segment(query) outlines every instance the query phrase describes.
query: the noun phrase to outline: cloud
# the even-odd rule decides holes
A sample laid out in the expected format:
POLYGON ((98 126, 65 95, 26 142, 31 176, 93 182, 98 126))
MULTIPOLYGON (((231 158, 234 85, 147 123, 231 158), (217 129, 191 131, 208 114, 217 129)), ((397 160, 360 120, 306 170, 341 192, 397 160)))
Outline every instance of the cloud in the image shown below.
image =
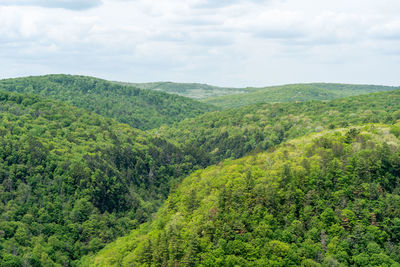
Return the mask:
POLYGON ((333 6, 323 1, 307 0, 302 1, 290 0, 170 0, 166 1, 146 0, 0 0, 0 72, 4 77, 63 72, 92 75, 114 80, 139 81, 171 80, 193 82, 204 82, 230 86, 246 86, 313 81, 325 81, 379 83, 400 83, 398 75, 400 25, 397 13, 393 6, 400 7, 397 0, 376 1, 372 0, 337 0, 333 6), (373 73, 373 66, 379 67, 379 72, 373 73))
POLYGON ((201 17, 201 18, 194 16, 195 17, 191 17, 177 18, 176 21, 177 24, 185 25, 198 26, 211 26, 222 25, 223 23, 224 22, 220 19, 213 17, 201 17))
POLYGON ((283 1, 281 0, 193 0, 191 4, 193 8, 215 9, 228 7, 230 6, 246 4, 263 5, 268 4, 279 1, 283 1))
POLYGON ((400 20, 397 19, 381 25, 377 25, 373 27, 370 29, 369 33, 372 37, 380 39, 393 40, 400 40, 400 20))
POLYGON ((36 6, 48 8, 59 8, 73 10, 85 10, 93 8, 101 5, 103 1, 99 0, 0 0, 0 6, 36 6))

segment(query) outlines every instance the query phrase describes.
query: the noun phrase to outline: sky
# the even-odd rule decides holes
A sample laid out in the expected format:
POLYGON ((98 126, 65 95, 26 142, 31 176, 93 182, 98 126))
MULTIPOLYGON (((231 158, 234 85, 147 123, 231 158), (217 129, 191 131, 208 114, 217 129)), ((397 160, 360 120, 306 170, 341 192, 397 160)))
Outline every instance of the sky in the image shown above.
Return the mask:
POLYGON ((61 73, 87 75, 112 80, 132 82, 168 81, 183 82, 197 82, 230 87, 259 86, 311 82, 333 82, 400 86, 400 0, 197 0, 0 0, 0 78, 61 73))

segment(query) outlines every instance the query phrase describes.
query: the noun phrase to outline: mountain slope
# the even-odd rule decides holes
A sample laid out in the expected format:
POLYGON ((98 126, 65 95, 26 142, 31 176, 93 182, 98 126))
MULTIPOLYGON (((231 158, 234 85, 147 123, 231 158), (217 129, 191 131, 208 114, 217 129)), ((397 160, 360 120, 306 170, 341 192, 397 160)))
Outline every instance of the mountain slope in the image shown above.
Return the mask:
POLYGON ((107 117, 116 119, 120 122, 129 124, 135 128, 144 129, 149 129, 157 127, 163 124, 175 122, 188 117, 192 117, 211 110, 217 110, 213 106, 190 99, 161 92, 157 92, 149 90, 143 90, 130 86, 126 86, 91 77, 66 75, 60 74, 12 79, 0 80, 0 89, 13 92, 37 94, 50 98, 63 101, 107 117))
POLYGON ((317 100, 328 100, 382 91, 388 91, 398 89, 398 87, 370 85, 333 84, 329 83, 315 83, 311 84, 297 84, 278 86, 274 86, 262 88, 245 88, 245 94, 228 95, 204 99, 203 102, 224 108, 233 108, 258 103, 289 102, 317 100))
POLYGON ((120 83, 134 86, 142 89, 160 91, 179 95, 191 98, 197 99, 201 99, 220 96, 245 93, 247 92, 246 88, 235 88, 212 86, 212 85, 196 83, 186 83, 164 82, 151 82, 149 83, 120 83))
POLYGON ((399 88, 399 87, 372 85, 362 85, 330 83, 293 84, 276 86, 260 87, 233 88, 212 86, 207 84, 189 83, 160 82, 144 83, 128 83, 116 82, 122 84, 132 85, 136 87, 149 90, 162 91, 192 98, 199 99, 203 102, 211 104, 225 109, 260 103, 289 102, 316 100, 329 100, 370 93, 384 91, 391 91, 399 88))
MULTIPOLYGON (((190 175, 168 199, 152 223, 143 225, 139 229, 109 245, 93 258, 85 258, 82 265, 101 266, 312 266, 396 266, 400 263, 399 231, 400 223, 400 164, 399 139, 390 133, 388 127, 381 125, 369 125, 364 127, 330 131, 291 141, 274 150, 233 161, 229 160, 190 175)), ((400 127, 396 126, 391 130, 398 135, 400 127)))
POLYGON ((263 151, 286 140, 325 129, 330 129, 352 125, 359 125, 365 123, 392 123, 400 119, 400 90, 357 96, 329 101, 314 101, 294 103, 257 104, 233 109, 209 113, 190 119, 186 119, 170 127, 164 127, 154 130, 158 135, 174 141, 178 144, 183 146, 198 158, 203 166, 217 163, 226 158, 238 158, 253 150, 263 151))
POLYGON ((163 139, 151 136, 128 126, 75 107, 36 96, 18 94, 0 91, 0 266, 71 266, 75 260, 88 253, 95 252, 111 241, 127 232, 146 220, 156 209, 169 192, 170 185, 194 168, 193 160, 178 148, 163 139))

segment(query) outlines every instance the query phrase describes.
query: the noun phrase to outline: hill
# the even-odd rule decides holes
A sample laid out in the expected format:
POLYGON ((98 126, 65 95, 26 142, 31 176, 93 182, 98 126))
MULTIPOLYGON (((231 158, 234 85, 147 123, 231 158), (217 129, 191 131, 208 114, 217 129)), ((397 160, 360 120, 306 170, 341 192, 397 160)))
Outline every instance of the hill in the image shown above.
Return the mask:
POLYGON ((193 117, 208 111, 217 110, 213 106, 180 96, 148 90, 143 90, 130 86, 122 85, 91 77, 66 75, 51 75, 10 79, 0 80, 0 90, 23 93, 37 94, 51 99, 60 100, 73 105, 96 113, 106 117, 113 118, 120 122, 128 124, 135 128, 142 129, 149 129, 158 127, 163 124, 167 124, 178 121, 184 118, 193 117))
MULTIPOLYGON (((119 85, 90 77, 62 75, 51 75, 0 81, 0 88, 44 95, 64 101, 45 99, 40 96, 0 91, 0 266, 74 266, 84 255, 93 255, 107 244, 147 221, 182 178, 196 169, 218 163, 226 158, 239 158, 249 153, 254 155, 241 160, 255 159, 255 166, 261 167, 255 153, 271 149, 290 139, 325 130, 369 123, 384 123, 391 126, 374 126, 327 133, 327 144, 318 144, 325 149, 337 150, 336 143, 345 150, 346 164, 349 157, 360 158, 369 153, 353 154, 353 146, 372 150, 371 155, 387 155, 396 158, 383 167, 379 164, 387 159, 369 158, 365 164, 375 163, 383 172, 370 172, 376 176, 383 174, 391 182, 397 174, 397 141, 387 131, 400 135, 400 126, 394 125, 400 118, 400 90, 356 96, 328 101, 258 104, 208 113, 145 132, 71 105, 76 105, 120 120, 138 118, 137 114, 144 115, 140 125, 144 128, 160 124, 158 118, 150 117, 160 111, 165 99, 166 109, 176 110, 173 105, 180 105, 180 100, 188 103, 186 98, 119 85), (137 108, 138 113, 129 114, 129 108, 137 108), (176 98, 177 102, 167 102, 176 98)), ((220 240, 205 241, 193 236, 188 237, 212 249, 189 253, 186 248, 196 244, 182 246, 174 242, 192 231, 188 227, 176 237, 166 234, 154 244, 150 241, 144 245, 145 257, 136 250, 136 244, 141 244, 142 240, 152 240, 141 234, 153 233, 154 224, 146 224, 133 235, 141 240, 130 237, 118 246, 121 251, 110 250, 114 255, 99 254, 98 263, 112 263, 116 257, 130 263, 149 263, 150 258, 170 264, 197 262, 207 258, 223 264, 242 265, 268 263, 267 258, 280 262, 287 254, 275 259, 273 253, 265 257, 264 252, 272 248, 257 248, 253 258, 238 253, 209 256, 220 240), (172 240, 167 250, 177 254, 165 256, 165 240, 172 240), (197 255, 187 261, 186 254, 197 255), (135 240, 126 247, 128 240, 135 240), (154 257, 153 251, 161 252, 154 257)), ((358 265, 367 261, 387 264, 397 261, 397 255, 390 246, 396 239, 387 238, 379 243, 374 239, 372 247, 357 245, 346 250, 345 261, 335 254, 332 261, 358 265), (372 248, 380 252, 360 256, 354 252, 372 248)), ((327 250, 317 252, 318 257, 304 256, 293 245, 293 239, 284 240, 279 236, 269 241, 279 241, 286 252, 296 257, 281 264, 305 264, 324 263, 327 250)), ((228 160, 220 165, 190 176, 203 175, 229 184, 229 179, 236 178, 229 171, 244 162, 228 160)), ((171 198, 177 203, 183 198, 188 207, 200 207, 196 190, 200 193, 213 182, 198 185, 177 190, 179 197, 173 194, 171 198)), ((306 139, 286 145, 294 148, 288 152, 304 158, 303 152, 313 141, 306 139)), ((363 173, 372 169, 374 165, 356 165, 357 171, 363 173)), ((388 188, 383 177, 378 185, 392 195, 397 193, 388 188)), ((279 201, 274 217, 280 209, 289 214, 282 201, 287 201, 278 197, 279 201)), ((234 215, 222 213, 221 221, 229 224, 234 215)), ((311 238, 314 242, 312 246, 321 241, 304 234, 300 243, 311 238)), ((378 228, 388 234, 395 232, 389 224, 389 230, 378 228)), ((327 150, 317 156, 324 160, 329 151, 327 150)), ((310 163, 326 168, 318 159, 310 163)), ((340 224, 341 212, 334 210, 339 219, 335 221, 340 224)), ((368 188, 375 188, 374 181, 368 181, 368 188)), ((283 226, 281 218, 276 224, 278 230, 283 226)), ((170 219, 171 208, 165 215, 165 221, 170 219)), ((88 257, 81 262, 85 265, 92 259, 88 257)), ((347 208, 358 215, 353 205, 347 208)), ((390 186, 396 189, 397 184, 390 182, 390 186)), ((308 192, 309 188, 301 188, 302 192, 308 192)), ((356 232, 345 239, 354 238, 356 232)), ((239 250, 248 246, 241 244, 239 250)), ((327 203, 333 199, 328 195, 327 203)), ((332 191, 333 196, 341 195, 332 191)), ((189 99, 189 103, 199 103, 189 99)), ((220 224, 226 230, 228 226, 220 224)))
POLYGON ((290 102, 316 100, 330 100, 375 92, 399 89, 398 87, 371 85, 334 84, 330 83, 314 83, 312 84, 297 84, 278 86, 274 86, 262 88, 246 88, 244 94, 227 95, 216 97, 210 97, 202 101, 222 108, 233 108, 258 103, 290 102))
POLYGON ((186 147, 186 151, 191 151, 204 167, 227 158, 238 158, 253 150, 263 151, 286 140, 326 129, 331 129, 353 125, 360 125, 366 123, 393 123, 400 119, 400 90, 356 96, 328 101, 313 101, 293 103, 256 104, 222 111, 212 112, 190 119, 186 119, 169 127, 164 127, 154 130, 156 134, 186 147))
POLYGON ((145 222, 167 196, 170 186, 180 177, 187 174, 195 167, 192 159, 177 147, 161 138, 150 136, 127 125, 69 105, 37 96, 19 94, 0 91, 0 266, 70 266, 83 255, 95 252, 119 236, 126 234, 140 223, 145 222))
POLYGON ((158 212, 154 221, 143 225, 126 236, 109 245, 93 258, 85 258, 82 264, 86 266, 296 266, 398 266, 400 262, 399 232, 400 222, 400 162, 399 139, 388 132, 400 134, 400 126, 392 126, 392 130, 383 125, 370 125, 359 128, 351 128, 324 132, 288 142, 274 150, 235 160, 229 160, 190 175, 168 199, 162 209, 158 212))
POLYGON ((247 92, 246 88, 240 88, 222 87, 214 86, 206 84, 194 83, 186 83, 164 82, 136 83, 124 83, 118 82, 121 84, 131 85, 142 89, 160 91, 179 95, 191 98, 197 99, 201 99, 220 96, 245 93, 247 92))
POLYGON ((159 82, 143 83, 128 83, 116 82, 120 84, 132 85, 142 89, 160 91, 197 99, 203 102, 226 109, 259 103, 294 102, 299 101, 322 100, 331 100, 345 97, 384 91, 390 91, 400 87, 373 85, 365 85, 326 83, 294 84, 276 86, 260 87, 233 88, 227 87, 219 87, 206 84, 192 83, 159 82))

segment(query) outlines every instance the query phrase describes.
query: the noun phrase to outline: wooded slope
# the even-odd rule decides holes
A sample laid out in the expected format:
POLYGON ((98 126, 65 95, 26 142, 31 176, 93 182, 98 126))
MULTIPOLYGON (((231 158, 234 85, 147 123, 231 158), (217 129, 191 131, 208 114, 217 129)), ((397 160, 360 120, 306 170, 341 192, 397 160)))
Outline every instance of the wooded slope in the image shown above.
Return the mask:
POLYGON ((157 134, 184 146, 186 151, 191 151, 200 161, 203 166, 217 163, 226 158, 238 158, 253 150, 263 151, 286 140, 319 131, 352 125, 360 125, 366 123, 393 123, 400 119, 400 90, 369 94, 328 101, 313 101, 294 103, 257 104, 233 109, 208 113, 191 119, 187 119, 168 127, 162 127, 156 130, 157 134))
POLYGON ((187 98, 162 92, 147 90, 142 90, 134 87, 117 84, 104 80, 91 77, 67 75, 60 74, 56 75, 37 76, 13 79, 0 80, 0 89, 13 92, 36 94, 49 98, 62 101, 109 118, 113 118, 120 122, 128 124, 135 128, 142 129, 149 129, 158 127, 163 124, 167 124, 178 121, 184 118, 193 117, 208 111, 217 110, 213 106, 187 98))
POLYGON ((229 160, 190 175, 168 199, 152 223, 145 224, 130 234, 109 245, 93 258, 85 258, 81 264, 95 266, 307 266, 397 266, 400 262, 400 177, 399 126, 367 125, 362 127, 328 131, 284 143, 274 150, 235 160, 229 160))
POLYGON ((39 97, 0 91, 0 266, 71 266, 75 260, 90 252, 95 252, 119 236, 126 234, 140 223, 145 222, 167 196, 171 185, 175 181, 195 168, 194 160, 174 145, 161 138, 151 136, 131 127, 72 106, 39 97))
POLYGON ((295 84, 278 86, 274 86, 262 88, 245 88, 245 94, 234 94, 207 98, 202 101, 225 109, 232 108, 259 103, 295 102, 300 102, 314 100, 330 100, 347 97, 383 91, 389 91, 399 89, 399 87, 372 85, 335 84, 333 83, 313 83, 309 84, 295 84))

